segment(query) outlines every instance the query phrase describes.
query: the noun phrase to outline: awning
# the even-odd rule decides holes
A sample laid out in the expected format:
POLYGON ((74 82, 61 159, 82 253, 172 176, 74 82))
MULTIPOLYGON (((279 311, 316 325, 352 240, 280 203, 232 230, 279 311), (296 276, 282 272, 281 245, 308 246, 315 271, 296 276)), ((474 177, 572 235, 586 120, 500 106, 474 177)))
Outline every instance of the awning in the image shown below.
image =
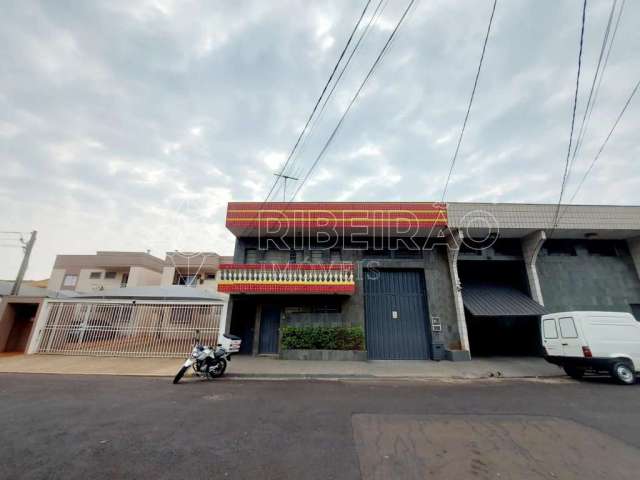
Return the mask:
POLYGON ((488 317, 508 317, 537 316, 549 313, 547 310, 525 294, 515 288, 509 286, 492 284, 464 284, 462 291, 463 302, 465 307, 473 316, 488 317))

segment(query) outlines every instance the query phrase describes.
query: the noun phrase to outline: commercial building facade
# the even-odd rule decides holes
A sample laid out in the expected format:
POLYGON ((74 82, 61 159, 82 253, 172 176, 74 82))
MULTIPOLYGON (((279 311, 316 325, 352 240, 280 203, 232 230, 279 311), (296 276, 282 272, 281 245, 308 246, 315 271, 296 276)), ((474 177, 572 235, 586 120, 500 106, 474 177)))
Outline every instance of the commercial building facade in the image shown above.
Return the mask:
POLYGON ((226 226, 237 237, 233 263, 220 263, 218 291, 231 294, 227 323, 230 333, 243 337, 243 351, 253 354, 279 354, 281 326, 326 325, 358 325, 364 327, 368 359, 464 359, 474 355, 537 355, 540 346, 537 320, 544 312, 586 309, 640 312, 640 207, 608 206, 561 206, 556 223, 556 205, 461 203, 229 203, 226 226))

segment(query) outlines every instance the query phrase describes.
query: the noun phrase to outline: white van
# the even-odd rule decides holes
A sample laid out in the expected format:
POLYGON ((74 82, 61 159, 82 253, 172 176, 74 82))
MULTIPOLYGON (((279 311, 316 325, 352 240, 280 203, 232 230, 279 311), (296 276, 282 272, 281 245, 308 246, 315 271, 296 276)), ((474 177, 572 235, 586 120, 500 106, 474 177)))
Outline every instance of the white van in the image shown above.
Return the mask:
POLYGON ((547 361, 562 367, 569 376, 579 379, 587 372, 608 373, 618 382, 624 384, 635 384, 636 373, 640 371, 640 323, 629 313, 586 311, 572 311, 545 315, 541 317, 541 337, 546 353, 545 357, 547 361))

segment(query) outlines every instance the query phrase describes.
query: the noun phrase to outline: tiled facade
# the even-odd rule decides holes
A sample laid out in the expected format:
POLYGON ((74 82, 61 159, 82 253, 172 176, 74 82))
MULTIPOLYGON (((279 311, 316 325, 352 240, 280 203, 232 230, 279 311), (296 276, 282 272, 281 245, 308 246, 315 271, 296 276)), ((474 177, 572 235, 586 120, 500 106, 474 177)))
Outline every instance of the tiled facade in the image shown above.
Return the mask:
POLYGON ((576 255, 549 255, 543 248, 537 263, 545 306, 551 311, 592 310, 620 311, 632 313, 631 305, 640 303, 640 279, 628 251, 621 251, 618 256, 605 256, 589 254, 583 246, 579 245, 576 248, 576 255))
MULTIPOLYGON (((630 311, 632 305, 640 302, 640 207, 612 206, 561 206, 560 221, 554 226, 556 205, 467 203, 450 203, 446 205, 446 225, 438 224, 436 229, 428 230, 430 244, 428 249, 406 258, 395 255, 374 254, 341 241, 336 253, 315 256, 308 250, 293 251, 271 248, 262 250, 258 240, 259 226, 245 222, 241 225, 233 223, 238 211, 265 208, 277 216, 282 208, 303 212, 307 209, 317 211, 323 204, 250 204, 234 203, 229 206, 235 216, 226 224, 237 237, 233 263, 276 263, 285 266, 291 262, 327 263, 334 260, 354 264, 355 291, 351 294, 331 300, 339 303, 339 312, 314 314, 299 307, 303 304, 320 300, 292 295, 232 295, 232 301, 278 304, 283 308, 282 324, 328 324, 365 325, 365 303, 362 280, 367 268, 424 271, 429 318, 424 318, 428 325, 436 322, 443 326, 436 339, 451 350, 468 349, 464 306, 460 292, 464 290, 464 282, 456 284, 460 264, 491 269, 494 262, 514 265, 524 272, 522 291, 552 311, 587 308, 592 309, 630 311), (453 238, 482 236, 493 232, 499 241, 496 246, 481 252, 450 250, 459 245, 453 238), (564 256, 556 252, 553 246, 558 242, 567 242, 578 254, 564 256), (618 246, 614 252, 591 252, 585 245, 610 246, 614 240, 618 246), (506 254, 498 248, 500 240, 515 242, 516 250, 506 254)), ((375 218, 374 210, 381 204, 351 203, 347 209, 361 212, 359 218, 375 218)), ((428 209, 435 204, 393 204, 394 211, 428 209)), ((298 235, 302 226, 290 218, 287 222, 293 235, 298 235)), ((418 237, 428 231, 416 223, 413 232, 418 237)), ((256 312, 256 333, 259 329, 259 307, 256 312)), ((345 235, 358 230, 349 228, 345 235)), ((426 237, 417 242, 428 243, 426 237)))

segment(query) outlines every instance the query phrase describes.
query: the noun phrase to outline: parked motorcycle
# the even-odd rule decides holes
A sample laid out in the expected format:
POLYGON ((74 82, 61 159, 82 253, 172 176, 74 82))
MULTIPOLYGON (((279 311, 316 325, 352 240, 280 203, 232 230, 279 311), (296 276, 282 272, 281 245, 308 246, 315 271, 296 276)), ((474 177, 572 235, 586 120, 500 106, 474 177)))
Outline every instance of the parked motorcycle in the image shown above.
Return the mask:
POLYGON ((238 352, 240 348, 241 339, 232 335, 224 334, 221 339, 222 343, 215 348, 203 344, 195 338, 193 350, 174 378, 173 383, 177 384, 181 379, 189 368, 193 368, 195 376, 211 379, 221 377, 225 372, 228 364, 231 360, 232 354, 238 352))

